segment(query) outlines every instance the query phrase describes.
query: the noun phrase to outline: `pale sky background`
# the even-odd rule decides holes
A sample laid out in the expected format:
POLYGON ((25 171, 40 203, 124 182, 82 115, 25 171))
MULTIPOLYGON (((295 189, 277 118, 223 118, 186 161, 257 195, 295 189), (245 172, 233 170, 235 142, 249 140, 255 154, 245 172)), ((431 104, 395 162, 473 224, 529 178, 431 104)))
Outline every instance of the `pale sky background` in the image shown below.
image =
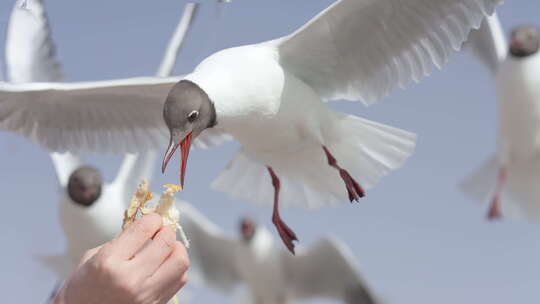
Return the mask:
MULTIPOLYGON (((457 183, 494 151, 496 131, 496 107, 492 77, 467 54, 453 54, 449 65, 421 83, 395 92, 381 104, 367 108, 359 103, 342 102, 332 104, 337 109, 419 133, 417 151, 404 167, 388 176, 358 204, 315 210, 290 209, 282 211, 284 218, 296 231, 303 245, 309 245, 326 232, 339 237, 350 246, 368 283, 389 304, 538 303, 540 296, 540 226, 519 221, 488 222, 485 218, 486 206, 469 200, 457 189, 457 183)), ((113 1, 49 1, 46 5, 58 51, 68 81, 95 80, 150 75, 155 73, 166 44, 180 16, 185 2, 176 0, 144 1, 117 0, 113 1)), ((0 132, 0 190, 1 196, 0 238, 2 245, 0 264, 0 292, 3 303, 43 303, 55 283, 54 274, 35 262, 32 256, 63 252, 64 241, 58 220, 58 194, 55 175, 46 151, 20 137, 0 132)), ((236 0, 226 10, 218 25, 215 20, 215 7, 203 6, 177 66, 176 74, 189 72, 202 59, 215 50, 275 38, 291 32, 334 1, 327 0, 290 1, 236 0)), ((179 196, 187 200, 228 232, 235 233, 238 216, 251 214, 270 228, 271 209, 257 207, 247 202, 228 200, 224 194, 209 190, 208 185, 235 152, 237 144, 228 145, 204 151, 191 151, 187 187, 179 196)), ((522 23, 538 23, 539 1, 515 0, 501 6, 499 14, 506 29, 522 23)), ((102 169, 110 181, 119 164, 119 157, 91 157, 91 163, 102 169)), ((14 1, 0 1, 0 54, 2 59, 6 25, 14 1)), ((193 303, 224 303, 222 294, 195 288, 193 303)), ((176 169, 161 176, 156 167, 154 187, 177 179, 176 169)))

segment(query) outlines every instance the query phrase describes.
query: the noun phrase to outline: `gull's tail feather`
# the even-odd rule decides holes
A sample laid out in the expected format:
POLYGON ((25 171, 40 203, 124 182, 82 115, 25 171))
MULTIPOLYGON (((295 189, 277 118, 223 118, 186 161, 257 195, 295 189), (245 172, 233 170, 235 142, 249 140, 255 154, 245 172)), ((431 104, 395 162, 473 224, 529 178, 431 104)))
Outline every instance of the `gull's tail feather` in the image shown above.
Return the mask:
POLYGON ((459 186, 465 194, 473 199, 482 203, 488 202, 495 189, 497 181, 498 169, 497 161, 495 155, 494 155, 489 158, 478 168, 461 182, 459 186))
MULTIPOLYGON (((281 181, 280 202, 284 207, 292 206, 314 208, 346 202, 348 198, 346 187, 337 170, 328 165, 328 161, 321 145, 310 145, 293 152, 274 153, 265 156, 267 163, 256 162, 246 149, 239 151, 227 167, 212 184, 213 189, 227 193, 233 198, 268 204, 273 202, 273 187, 266 165, 271 165, 281 181)), ((416 138, 415 134, 354 116, 336 113, 337 116, 331 126, 321 130, 324 144, 337 160, 339 166, 348 171, 364 190, 373 187, 381 177, 402 166, 405 161, 414 151, 416 138)))
MULTIPOLYGON (((504 218, 509 218, 525 220, 531 222, 540 222, 540 188, 537 181, 540 180, 540 164, 534 161, 527 160, 512 163, 512 166, 506 168, 506 178, 503 185, 501 193, 501 211, 504 218)), ((460 184, 460 188, 470 197, 483 203, 489 203, 494 193, 496 186, 499 167, 495 156, 492 156, 486 161, 460 184)))

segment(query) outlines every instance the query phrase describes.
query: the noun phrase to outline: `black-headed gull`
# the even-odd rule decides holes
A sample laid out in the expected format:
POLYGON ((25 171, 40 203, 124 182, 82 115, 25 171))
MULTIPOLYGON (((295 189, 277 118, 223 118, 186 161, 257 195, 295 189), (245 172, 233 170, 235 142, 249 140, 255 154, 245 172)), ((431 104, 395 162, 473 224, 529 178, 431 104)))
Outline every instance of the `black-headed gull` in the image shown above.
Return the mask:
POLYGON ((15 4, 10 17, 6 34, 6 42, 5 49, 7 77, 11 83, 46 82, 63 81, 63 74, 60 63, 56 57, 56 48, 52 39, 48 20, 42 0, 23 1, 18 0, 15 4), (25 6, 25 9, 20 7, 25 6))
POLYGON ((394 0, 372 1, 342 0, 336 2, 291 35, 262 43, 226 49, 211 55, 171 89, 164 106, 163 116, 170 132, 170 142, 163 161, 163 171, 178 146, 181 150, 180 182, 183 186, 190 142, 206 130, 219 129, 231 135, 242 144, 241 150, 212 186, 236 198, 268 203, 274 201, 272 220, 286 246, 294 253, 295 233, 281 220, 278 204, 312 206, 327 205, 345 200, 356 201, 386 173, 401 166, 413 151, 415 138, 413 134, 353 116, 332 111, 324 102, 340 98, 363 101, 366 105, 377 102, 397 85, 404 86, 412 80, 418 81, 429 73, 433 66, 442 66, 452 48, 458 49, 471 29, 478 26, 486 13, 491 13, 498 0, 446 1, 398 1, 394 0))
MULTIPOLYGON (((228 193, 234 197, 259 202, 274 202, 274 221, 288 248, 293 251, 295 235, 281 220, 278 209, 278 191, 282 205, 322 206, 355 199, 391 170, 400 167, 413 150, 415 138, 411 133, 352 116, 332 111, 322 102, 340 98, 360 100, 367 104, 375 103, 397 86, 403 87, 413 80, 417 81, 445 63, 451 51, 459 48, 472 28, 478 27, 485 14, 491 13, 499 0, 339 0, 295 33, 269 42, 223 50, 208 57, 187 77, 164 79, 135 79, 116 82, 65 84, 46 83, 23 86, 0 84, 0 128, 25 136, 53 150, 126 152, 138 150, 145 143, 152 147, 168 139, 170 134, 163 122, 163 103, 174 84, 183 79, 172 92, 177 92, 184 87, 192 87, 183 96, 193 95, 196 99, 187 101, 185 106, 170 106, 170 113, 181 112, 184 116, 166 118, 173 129, 173 147, 184 143, 183 154, 187 156, 189 142, 219 143, 233 135, 242 145, 242 150, 213 184, 214 188, 228 193), (188 132, 193 123, 200 129, 213 125, 208 117, 213 112, 201 113, 197 107, 189 108, 188 104, 203 106, 216 111, 216 126, 203 130, 199 135, 188 132), (100 93, 102 99, 89 101, 87 96, 100 93)), ((171 93, 170 104, 183 101, 171 93)))
POLYGON ((352 304, 372 304, 377 302, 357 270, 358 266, 348 247, 342 242, 330 237, 324 238, 308 248, 300 247, 295 257, 286 251, 277 247, 269 231, 249 218, 241 219, 239 227, 239 237, 228 236, 218 227, 189 204, 184 202, 178 205, 182 213, 182 225, 191 242, 190 249, 190 260, 192 264, 189 275, 196 282, 203 283, 229 293, 238 285, 245 285, 251 297, 250 303, 271 304, 283 304, 302 299, 313 298, 324 298, 337 300, 352 304))
MULTIPOLYGON (((85 165, 79 157, 70 153, 49 153, 57 175, 62 197, 59 207, 60 220, 67 244, 66 255, 40 257, 40 259, 62 279, 75 267, 84 252, 112 239, 120 230, 124 211, 134 190, 142 178, 150 179, 156 160, 156 151, 148 151, 139 155, 126 155, 115 179, 110 183, 105 183, 100 173, 96 168, 85 165)), ((6 41, 6 60, 9 80, 18 83, 42 81, 61 81, 62 77, 61 65, 56 57, 54 44, 42 0, 32 0, 27 3, 27 8, 22 10, 20 0, 15 4, 10 19, 6 41)), ((185 34, 197 8, 198 4, 187 4, 181 20, 170 42, 158 72, 158 76, 166 76, 172 71, 185 34)))
POLYGON ((493 15, 484 22, 479 30, 472 33, 468 43, 480 60, 494 73, 499 107, 499 130, 496 156, 492 157, 462 183, 463 190, 476 199, 490 202, 488 218, 493 219, 505 215, 536 220, 540 219, 540 210, 539 206, 540 192, 537 182, 540 177, 540 169, 538 165, 539 151, 538 141, 540 133, 540 51, 540 29, 530 25, 516 27, 512 31, 509 44, 506 39, 497 15, 493 15))

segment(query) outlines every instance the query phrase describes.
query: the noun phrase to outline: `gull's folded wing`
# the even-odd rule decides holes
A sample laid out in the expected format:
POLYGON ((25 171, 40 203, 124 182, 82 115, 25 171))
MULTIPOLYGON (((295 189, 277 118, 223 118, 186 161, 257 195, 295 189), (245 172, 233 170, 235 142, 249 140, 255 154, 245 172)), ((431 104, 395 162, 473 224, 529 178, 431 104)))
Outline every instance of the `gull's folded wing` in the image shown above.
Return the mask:
POLYGON ((341 0, 336 2, 294 33, 273 42, 278 44, 280 60, 283 66, 312 87, 325 100, 339 99, 360 100, 366 104, 371 104, 378 101, 398 85, 403 87, 413 80, 417 81, 430 74, 434 66, 440 67, 446 62, 450 51, 459 49, 472 28, 478 28, 485 15, 493 13, 495 6, 502 0, 341 0))

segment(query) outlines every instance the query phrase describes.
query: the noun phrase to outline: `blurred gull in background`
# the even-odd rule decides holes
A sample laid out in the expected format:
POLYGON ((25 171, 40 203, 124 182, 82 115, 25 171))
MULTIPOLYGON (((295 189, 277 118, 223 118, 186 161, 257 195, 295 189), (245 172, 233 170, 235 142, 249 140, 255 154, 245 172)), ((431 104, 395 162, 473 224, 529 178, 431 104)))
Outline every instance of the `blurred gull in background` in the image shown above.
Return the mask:
MULTIPOLYGON (((131 196, 141 179, 151 179, 157 155, 155 151, 147 151, 139 155, 126 155, 115 179, 110 183, 105 183, 99 171, 95 168, 84 165, 81 158, 71 153, 50 153, 51 159, 54 165, 60 188, 61 200, 59 209, 61 225, 67 241, 66 253, 61 255, 38 257, 57 274, 60 280, 64 279, 75 267, 85 251, 111 240, 119 232, 124 212, 131 196)), ((10 19, 6 41, 6 60, 8 80, 13 83, 56 82, 63 80, 61 66, 57 58, 54 44, 42 0, 29 0, 26 9, 22 9, 20 1, 15 4, 10 19)), ((159 77, 167 76, 171 73, 176 62, 176 58, 199 4, 187 4, 179 24, 170 42, 158 72, 159 77)), ((101 98, 89 94, 89 98, 101 98)))
POLYGON ((199 283, 205 283, 224 292, 232 293, 235 287, 245 285, 249 294, 249 303, 264 304, 283 304, 302 299, 323 298, 338 300, 350 304, 373 304, 377 303, 360 275, 355 261, 348 247, 343 243, 333 238, 324 238, 308 248, 300 247, 296 257, 277 247, 269 231, 258 225, 250 218, 241 218, 239 238, 227 236, 223 231, 186 202, 179 204, 181 212, 181 223, 192 243, 189 250, 191 263, 190 278, 199 283))
POLYGON ((491 157, 477 170, 462 183, 463 190, 472 197, 483 202, 489 201, 488 218, 493 219, 502 216, 518 217, 536 221, 540 220, 540 188, 537 183, 540 178, 540 141, 540 30, 536 27, 528 25, 513 28, 509 44, 496 14, 486 20, 478 31, 473 32, 467 44, 478 58, 494 76, 499 108, 499 128, 497 151, 495 155, 491 157))

